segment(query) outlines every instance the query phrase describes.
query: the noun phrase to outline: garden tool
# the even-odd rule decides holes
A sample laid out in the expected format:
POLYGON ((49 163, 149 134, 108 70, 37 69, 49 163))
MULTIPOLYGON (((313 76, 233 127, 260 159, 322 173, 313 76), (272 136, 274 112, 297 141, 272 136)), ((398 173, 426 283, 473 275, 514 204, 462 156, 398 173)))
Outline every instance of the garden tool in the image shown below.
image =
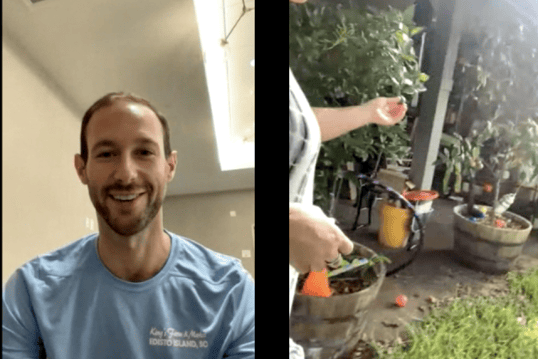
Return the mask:
POLYGON ((321 271, 313 272, 315 271, 310 272, 303 286, 302 294, 321 297, 328 297, 332 294, 329 286, 327 272, 326 268, 321 271))
POLYGON ((341 267, 327 272, 326 268, 321 271, 315 272, 310 272, 303 286, 302 294, 314 296, 325 297, 331 296, 331 291, 329 287, 329 283, 328 278, 344 273, 367 264, 368 260, 364 258, 359 259, 355 259, 350 263, 345 260, 341 260, 341 267))
POLYGON ((342 261, 342 265, 341 267, 328 272, 328 277, 332 277, 349 271, 367 264, 368 260, 364 258, 360 258, 362 259, 354 259, 350 264, 349 262, 344 260, 342 261))

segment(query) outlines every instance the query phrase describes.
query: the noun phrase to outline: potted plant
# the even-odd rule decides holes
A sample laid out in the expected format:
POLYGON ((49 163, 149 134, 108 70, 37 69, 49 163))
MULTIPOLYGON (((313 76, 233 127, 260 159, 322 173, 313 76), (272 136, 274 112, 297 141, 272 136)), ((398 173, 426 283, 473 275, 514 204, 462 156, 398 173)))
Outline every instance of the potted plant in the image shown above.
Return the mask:
MULTIPOLYGON (((393 9, 375 14, 366 10, 347 10, 314 6, 308 3, 298 6, 290 3, 289 26, 289 63, 308 100, 313 107, 335 107, 359 105, 380 96, 391 97, 400 96, 407 104, 420 92, 425 91, 424 83, 429 77, 420 71, 411 38, 421 32, 422 28, 415 26, 413 22, 414 5, 403 11, 393 9)), ((409 137, 406 119, 393 127, 371 125, 360 128, 345 135, 322 144, 316 167, 314 203, 327 211, 329 207, 334 184, 342 169, 350 163, 362 173, 368 173, 383 158, 403 158, 410 155, 409 137), (372 162, 371 168, 364 169, 367 162, 372 162)), ((358 186, 355 176, 350 174, 347 179, 358 186)))
MULTIPOLYGON (((532 178, 536 177, 538 170, 538 147, 538 124, 531 120, 527 120, 514 127, 488 123, 488 128, 484 129, 488 139, 483 142, 483 146, 491 151, 488 155, 483 154, 475 147, 474 155, 461 155, 459 163, 471 184, 467 204, 454 207, 455 220, 454 225, 454 250, 462 261, 484 271, 498 273, 509 271, 514 260, 519 256, 532 228, 532 224, 525 218, 514 213, 506 211, 513 202, 527 175, 522 171, 518 188, 513 188, 499 200, 499 194, 503 178, 508 169, 524 164, 534 166, 532 178), (494 179, 494 195, 493 206, 474 206, 475 187, 473 173, 482 167, 490 172, 494 179)), ((462 143, 469 143, 477 139, 464 138, 462 143)))
POLYGON ((533 32, 521 24, 516 26, 505 19, 506 25, 497 23, 469 22, 476 25, 467 29, 462 36, 453 92, 451 100, 458 108, 453 136, 444 135, 450 142, 439 154, 438 164, 443 163, 446 168, 443 184, 443 192, 447 192, 452 172, 455 176, 454 191, 460 193, 462 180, 468 182, 470 186, 467 196, 467 204, 454 207, 454 250, 462 261, 478 269, 489 272, 506 272, 520 254, 533 225, 524 217, 506 211, 513 202, 521 186, 534 180, 538 175, 538 67, 533 59, 536 48, 533 32), (476 187, 492 193, 490 206, 475 206, 476 187))
POLYGON ((306 358, 331 358, 343 355, 351 350, 357 343, 366 324, 365 315, 371 302, 376 298, 386 274, 385 261, 391 262, 386 257, 377 255, 370 249, 358 243, 354 243, 354 251, 343 258, 351 263, 355 259, 368 258, 368 264, 329 279, 329 283, 332 293, 331 297, 320 297, 305 295, 301 291, 307 275, 301 275, 298 281, 297 288, 290 318, 290 337, 304 348, 306 358))

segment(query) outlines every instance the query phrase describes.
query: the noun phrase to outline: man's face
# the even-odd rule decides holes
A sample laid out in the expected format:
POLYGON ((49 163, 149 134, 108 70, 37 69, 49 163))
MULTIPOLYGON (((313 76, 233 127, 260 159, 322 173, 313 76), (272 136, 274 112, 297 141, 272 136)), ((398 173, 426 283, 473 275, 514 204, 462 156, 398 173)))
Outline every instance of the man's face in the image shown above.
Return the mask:
POLYGON ((110 106, 100 109, 92 116, 87 128, 88 159, 85 168, 80 156, 76 155, 75 161, 81 181, 88 186, 91 200, 98 214, 114 232, 124 236, 134 235, 148 226, 155 218, 161 208, 167 185, 174 177, 177 153, 173 151, 168 160, 164 158, 163 132, 162 125, 153 111, 143 105, 120 100, 110 106))
POLYGON ((289 0, 290 2, 297 3, 304 3, 308 1, 306 0, 289 0))

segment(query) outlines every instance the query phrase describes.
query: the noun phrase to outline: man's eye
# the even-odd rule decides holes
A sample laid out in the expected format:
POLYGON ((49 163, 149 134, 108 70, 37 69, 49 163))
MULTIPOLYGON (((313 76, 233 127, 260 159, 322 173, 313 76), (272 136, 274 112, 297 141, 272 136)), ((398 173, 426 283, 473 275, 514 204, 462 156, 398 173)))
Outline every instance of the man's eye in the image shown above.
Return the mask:
POLYGON ((142 149, 138 151, 140 152, 139 153, 143 155, 144 156, 148 156, 153 154, 150 150, 142 149))
POLYGON ((96 156, 99 158, 104 158, 102 157, 106 158, 111 156, 111 152, 103 152, 101 153, 100 153, 96 156))

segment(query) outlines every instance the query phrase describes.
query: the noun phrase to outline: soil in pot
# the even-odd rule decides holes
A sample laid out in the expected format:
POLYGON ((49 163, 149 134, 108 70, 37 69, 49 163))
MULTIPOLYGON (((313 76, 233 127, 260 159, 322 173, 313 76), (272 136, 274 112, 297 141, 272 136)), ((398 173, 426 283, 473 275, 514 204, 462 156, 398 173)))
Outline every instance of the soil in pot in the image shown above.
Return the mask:
MULTIPOLYGON (((363 271, 359 269, 346 273, 346 277, 342 276, 333 279, 329 277, 329 286, 333 295, 349 294, 361 291, 371 286, 377 280, 377 276, 373 267, 371 267, 363 271)), ((299 276, 296 290, 298 295, 301 292, 305 281, 308 276, 308 273, 299 276)), ((353 260, 345 259, 350 262, 353 260)))
MULTIPOLYGON (((498 228, 515 229, 520 230, 526 228, 526 224, 516 221, 512 220, 512 218, 504 215, 505 214, 497 215, 493 218, 493 214, 491 210, 486 210, 484 218, 475 218, 475 222, 491 227, 498 228), (500 226, 497 224, 499 222, 500 226), (496 221, 500 220, 500 222, 496 221)), ((461 214, 465 217, 471 217, 465 209, 461 214)))

